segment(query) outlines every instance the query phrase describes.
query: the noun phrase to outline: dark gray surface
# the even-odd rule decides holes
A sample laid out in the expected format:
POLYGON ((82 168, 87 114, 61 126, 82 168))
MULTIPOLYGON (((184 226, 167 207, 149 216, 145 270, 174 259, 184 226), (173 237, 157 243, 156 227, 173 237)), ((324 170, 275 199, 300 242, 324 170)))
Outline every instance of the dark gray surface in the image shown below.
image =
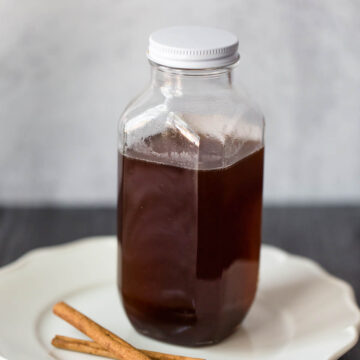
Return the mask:
MULTIPOLYGON (((354 289, 359 302, 360 296, 360 206, 348 207, 266 207, 264 211, 263 234, 263 242, 277 246, 293 253, 309 257, 315 260, 331 273, 349 282, 354 289)), ((84 236, 114 234, 116 230, 116 214, 114 209, 102 208, 0 208, 0 266, 9 263, 28 251, 34 248, 68 242, 84 236)), ((360 348, 359 344, 340 359, 344 360, 360 360, 360 348)))

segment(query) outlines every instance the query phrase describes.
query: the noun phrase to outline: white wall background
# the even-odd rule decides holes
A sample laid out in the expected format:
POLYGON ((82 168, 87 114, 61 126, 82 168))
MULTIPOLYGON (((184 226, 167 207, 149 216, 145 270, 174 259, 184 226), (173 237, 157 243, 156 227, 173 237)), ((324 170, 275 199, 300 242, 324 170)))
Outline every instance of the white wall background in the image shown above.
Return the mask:
POLYGON ((265 192, 265 200, 276 202, 355 202, 360 200, 360 0, 283 1, 229 0, 134 1, 96 0, 0 0, 0 203, 114 203, 116 191, 116 125, 119 115, 128 101, 145 86, 149 78, 145 54, 148 33, 159 27, 182 24, 198 24, 222 27, 237 33, 240 41, 241 60, 236 80, 242 83, 261 106, 267 118, 265 192))

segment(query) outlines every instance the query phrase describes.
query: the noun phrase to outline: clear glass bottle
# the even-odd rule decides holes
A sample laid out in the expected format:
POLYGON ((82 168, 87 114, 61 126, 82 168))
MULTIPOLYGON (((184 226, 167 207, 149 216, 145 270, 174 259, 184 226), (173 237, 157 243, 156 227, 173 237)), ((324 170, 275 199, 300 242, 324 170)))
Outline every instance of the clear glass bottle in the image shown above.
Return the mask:
POLYGON ((257 285, 261 236, 264 140, 264 118, 245 96, 235 90, 232 82, 233 72, 238 60, 236 37, 222 30, 198 27, 177 27, 160 30, 150 36, 149 56, 152 73, 150 86, 127 107, 119 122, 119 187, 118 210, 119 268, 118 282, 125 310, 133 326, 141 333, 168 342, 190 346, 198 346, 218 342, 230 334, 243 319, 253 302, 257 285))

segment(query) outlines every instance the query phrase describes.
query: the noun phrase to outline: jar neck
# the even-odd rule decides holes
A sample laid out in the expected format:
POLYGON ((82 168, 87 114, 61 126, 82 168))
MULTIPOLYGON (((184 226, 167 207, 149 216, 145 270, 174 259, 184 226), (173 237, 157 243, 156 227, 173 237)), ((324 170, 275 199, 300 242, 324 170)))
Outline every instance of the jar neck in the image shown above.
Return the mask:
POLYGON ((221 90, 232 89, 232 84, 233 70, 235 66, 230 66, 221 68, 211 69, 191 70, 170 68, 151 63, 151 86, 159 88, 168 92, 173 90, 182 94, 183 92, 192 93, 202 92, 223 89, 221 90))

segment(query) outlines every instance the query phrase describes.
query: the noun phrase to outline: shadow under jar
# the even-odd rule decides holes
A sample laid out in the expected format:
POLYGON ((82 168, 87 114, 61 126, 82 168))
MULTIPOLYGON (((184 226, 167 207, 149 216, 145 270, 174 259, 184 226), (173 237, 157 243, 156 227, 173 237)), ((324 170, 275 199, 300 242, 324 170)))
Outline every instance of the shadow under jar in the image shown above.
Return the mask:
POLYGON ((150 36, 149 56, 152 69, 151 85, 127 107, 119 123, 118 175, 119 179, 118 206, 118 238, 119 242, 118 283, 125 310, 133 326, 141 333, 163 341, 189 346, 200 346, 218 342, 233 332, 246 315, 255 297, 258 276, 261 229, 264 144, 264 119, 258 109, 232 85, 233 70, 238 61, 236 36, 222 30, 198 27, 177 27, 160 30, 150 36), (172 47, 178 48, 178 52, 171 51, 172 47), (195 45, 202 44, 197 52, 195 45))

